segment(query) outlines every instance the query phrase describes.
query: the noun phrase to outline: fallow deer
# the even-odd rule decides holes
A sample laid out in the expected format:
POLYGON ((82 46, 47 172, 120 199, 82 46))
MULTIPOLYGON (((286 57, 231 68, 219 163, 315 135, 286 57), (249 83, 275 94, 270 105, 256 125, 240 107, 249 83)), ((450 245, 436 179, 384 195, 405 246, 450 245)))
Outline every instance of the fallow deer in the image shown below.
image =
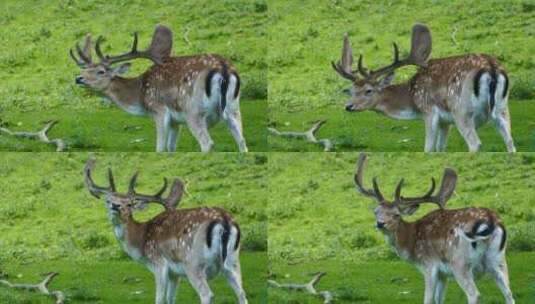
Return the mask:
POLYGON ((343 77, 352 81, 351 98, 346 105, 346 110, 352 112, 371 110, 395 119, 416 119, 423 118, 425 125, 425 152, 444 151, 451 124, 455 125, 467 144, 470 151, 480 151, 481 142, 475 130, 489 120, 493 121, 504 141, 509 152, 516 152, 511 133, 510 117, 508 107, 508 93, 509 83, 507 73, 497 59, 485 54, 467 54, 458 56, 428 60, 431 50, 431 33, 425 25, 416 24, 412 31, 412 44, 410 54, 404 59, 400 60, 398 46, 394 43, 394 60, 392 64, 373 71, 364 68, 362 54, 359 58, 357 71, 352 68, 353 59, 352 50, 346 33, 344 40, 341 60, 337 63, 332 62, 333 68, 343 77), (406 65, 414 65, 420 67, 408 82, 392 84, 395 70, 406 65))
POLYGON ((386 200, 379 189, 377 178, 373 178, 373 189, 363 187, 363 172, 367 155, 360 154, 354 179, 358 191, 364 195, 372 198, 379 204, 375 209, 376 227, 385 235, 388 242, 401 258, 415 265, 424 274, 425 286, 424 304, 431 304, 434 298, 435 303, 444 303, 447 279, 451 274, 465 293, 470 304, 479 303, 480 295, 473 279, 479 274, 490 273, 493 277, 504 296, 508 304, 515 303, 509 285, 509 275, 505 256, 506 244, 506 228, 496 213, 486 208, 473 207, 458 209, 445 209, 446 202, 450 199, 456 186, 457 174, 453 169, 445 168, 439 191, 434 195, 435 181, 432 177, 430 189, 422 197, 405 197, 401 195, 403 179, 397 185, 393 201, 386 200), (433 203, 438 205, 439 209, 432 211, 414 222, 407 222, 401 217, 414 214, 422 203, 433 203))
POLYGON ((119 193, 116 189, 112 171, 108 169, 109 186, 97 186, 93 180, 91 174, 95 163, 95 159, 89 159, 84 169, 85 183, 90 193, 97 198, 104 197, 109 218, 113 227, 114 233, 123 250, 134 260, 146 266, 155 275, 156 289, 156 304, 175 304, 176 290, 180 277, 186 277, 199 296, 202 304, 213 303, 213 294, 208 284, 209 279, 222 272, 239 299, 240 304, 248 304, 243 286, 239 259, 240 241, 240 228, 229 213, 220 208, 208 208, 176 209, 185 188, 180 180, 175 180, 167 198, 162 197, 167 187, 167 179, 164 179, 164 186, 154 195, 138 194, 135 189, 138 173, 132 176, 127 193, 119 193), (133 212, 145 208, 148 203, 157 203, 165 206, 165 210, 147 222, 139 222, 134 219, 133 212))
POLYGON ((102 93, 121 108, 131 114, 152 116, 156 124, 157 136, 156 151, 175 151, 181 125, 186 124, 204 152, 210 151, 214 144, 207 129, 223 119, 227 124, 240 152, 248 152, 243 133, 239 103, 240 89, 240 78, 237 71, 230 61, 216 54, 206 54, 177 57, 171 57, 172 39, 172 31, 165 26, 157 26, 150 46, 146 51, 137 51, 138 36, 135 32, 131 51, 117 56, 103 55, 100 47, 102 36, 96 40, 95 51, 101 62, 93 62, 91 53, 92 43, 91 36, 87 35, 84 48, 76 44, 78 59, 70 49, 71 57, 81 69, 81 74, 76 77, 76 83, 102 93), (133 78, 124 78, 120 76, 127 72, 131 64, 127 62, 115 67, 114 64, 137 58, 148 58, 155 63, 145 73, 133 78))

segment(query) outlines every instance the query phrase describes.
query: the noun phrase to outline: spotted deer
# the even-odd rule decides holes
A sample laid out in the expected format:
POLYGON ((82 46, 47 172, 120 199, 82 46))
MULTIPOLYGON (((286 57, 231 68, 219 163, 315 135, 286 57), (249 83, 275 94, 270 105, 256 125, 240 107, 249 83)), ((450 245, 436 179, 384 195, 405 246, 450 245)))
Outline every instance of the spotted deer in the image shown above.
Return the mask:
POLYGON ((75 83, 102 93, 129 114, 151 116, 156 124, 156 151, 175 151, 181 125, 186 124, 204 152, 212 150, 214 143, 207 130, 223 118, 227 124, 240 152, 248 152, 243 133, 239 103, 240 91, 240 76, 230 61, 216 54, 206 54, 176 57, 171 57, 172 41, 172 33, 170 29, 161 25, 156 27, 151 44, 145 51, 137 51, 138 36, 135 32, 131 51, 117 56, 104 55, 101 50, 102 35, 96 40, 95 50, 100 62, 93 62, 91 53, 92 45, 91 35, 87 35, 83 49, 76 43, 77 58, 71 48, 70 53, 72 58, 81 69, 80 75, 76 77, 75 83), (154 64, 145 72, 137 77, 129 78, 120 77, 130 69, 131 63, 124 63, 115 67, 114 64, 138 58, 150 59, 154 64))
POLYGON ((373 198, 378 204, 374 211, 376 222, 376 228, 384 234, 388 243, 392 246, 401 258, 415 265, 425 277, 425 304, 444 303, 448 275, 452 275, 465 293, 470 304, 479 303, 480 295, 474 281, 474 276, 490 272, 504 296, 508 304, 515 303, 509 285, 508 269, 505 256, 506 242, 506 231, 505 227, 497 214, 486 208, 471 207, 459 209, 445 209, 446 202, 450 199, 455 189, 457 178, 456 172, 449 168, 445 169, 440 188, 435 195, 435 179, 431 178, 431 188, 421 197, 405 197, 400 194, 405 179, 400 180, 396 188, 393 201, 386 200, 379 189, 377 178, 373 178, 373 188, 365 188, 363 184, 363 172, 367 156, 360 154, 354 179, 358 191, 365 196, 373 198), (406 222, 402 217, 414 214, 423 203, 437 204, 440 208, 413 222, 406 222))
POLYGON ((509 83, 506 71, 497 59, 485 54, 468 54, 444 58, 428 60, 431 50, 431 33, 425 25, 416 24, 412 31, 412 42, 410 54, 400 61, 398 45, 394 43, 394 60, 392 64, 376 70, 367 70, 363 65, 363 56, 359 57, 357 70, 353 70, 353 59, 352 50, 346 33, 344 39, 341 60, 336 63, 332 62, 333 69, 344 78, 352 81, 351 98, 345 107, 348 112, 358 112, 368 110, 374 111, 395 119, 409 120, 423 118, 425 125, 425 152, 445 151, 450 125, 455 125, 467 144, 470 152, 481 150, 481 142, 476 131, 478 127, 491 120, 504 140, 508 151, 516 152, 511 133, 511 126, 508 105, 508 93, 509 83), (396 70, 406 65, 414 65, 419 68, 409 81, 398 84, 392 84, 396 70))
POLYGON ((230 214, 221 208, 206 208, 176 209, 184 190, 181 180, 175 180, 167 198, 162 197, 167 187, 167 179, 164 179, 164 186, 154 195, 138 194, 135 189, 138 173, 132 176, 127 193, 119 193, 116 189, 112 171, 108 169, 108 186, 97 186, 91 176, 95 163, 95 159, 89 159, 84 169, 85 183, 90 193, 98 199, 103 195, 115 236, 124 251, 134 260, 144 265, 154 274, 156 285, 156 304, 174 304, 177 286, 181 277, 186 277, 199 296, 202 304, 212 303, 214 297, 207 281, 222 272, 237 296, 240 304, 248 303, 243 287, 239 260, 240 242, 240 228, 230 214), (164 206, 165 210, 147 222, 137 222, 132 215, 134 211, 143 209, 150 203, 157 203, 164 206))

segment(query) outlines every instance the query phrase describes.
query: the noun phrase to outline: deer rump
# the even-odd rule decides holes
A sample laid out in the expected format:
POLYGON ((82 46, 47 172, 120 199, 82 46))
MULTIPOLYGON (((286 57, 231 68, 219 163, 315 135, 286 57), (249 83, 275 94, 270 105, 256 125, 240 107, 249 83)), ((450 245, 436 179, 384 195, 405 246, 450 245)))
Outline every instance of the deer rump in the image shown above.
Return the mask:
POLYGON ((223 62, 221 68, 217 69, 213 69, 209 71, 205 79, 205 88, 207 97, 209 100, 214 90, 213 86, 216 88, 220 88, 221 98, 220 103, 220 107, 221 111, 224 111, 227 101, 227 93, 229 89, 229 85, 231 81, 231 76, 234 76, 236 80, 233 90, 233 98, 235 99, 238 97, 240 89, 240 78, 237 72, 233 71, 229 72, 228 66, 223 62))
POLYGON ((501 229, 502 233, 499 247, 499 251, 503 251, 506 242, 507 234, 505 227, 500 223, 496 224, 492 219, 486 220, 481 219, 479 220, 475 221, 470 231, 463 231, 464 236, 470 241, 473 249, 476 249, 478 241, 486 240, 492 237, 497 228, 501 229))
POLYGON ((206 230, 206 238, 207 246, 209 250, 220 250, 221 256, 221 260, 223 263, 226 262, 229 250, 236 251, 239 246, 241 236, 241 232, 239 227, 236 223, 232 223, 226 219, 219 219, 217 220, 211 221, 206 230), (236 229, 235 230, 234 234, 232 228, 236 229))
POLYGON ((501 96, 500 100, 501 99, 505 99, 508 92, 509 80, 506 72, 492 65, 490 68, 483 68, 478 70, 474 77, 474 94, 476 98, 480 98, 483 94, 488 94, 488 100, 490 108, 490 112, 493 112, 495 107, 497 97, 501 96), (500 82, 500 76, 504 78, 500 82))

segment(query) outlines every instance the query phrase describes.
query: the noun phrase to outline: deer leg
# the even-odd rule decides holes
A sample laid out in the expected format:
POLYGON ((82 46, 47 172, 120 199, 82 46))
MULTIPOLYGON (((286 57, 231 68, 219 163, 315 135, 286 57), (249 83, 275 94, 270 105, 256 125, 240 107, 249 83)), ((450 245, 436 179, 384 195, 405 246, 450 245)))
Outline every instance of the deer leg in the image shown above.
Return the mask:
POLYGON ((168 274, 166 270, 162 267, 159 267, 154 273, 155 277, 156 289, 156 296, 155 303, 158 304, 166 304, 166 295, 168 283, 168 274))
POLYGON ((169 277, 167 282, 166 297, 167 304, 175 304, 176 300, 176 292, 180 279, 177 275, 169 273, 169 277))
POLYGON ((452 268, 455 279, 461 288, 465 293, 468 299, 468 304, 478 304, 479 302, 480 294, 474 281, 473 275, 471 270, 467 267, 462 267, 452 268))
POLYGON ((187 123, 190 130, 193 135, 201 147, 201 152, 210 152, 213 148, 214 143, 210 136, 208 131, 208 127, 206 121, 203 117, 196 115, 195 117, 191 117, 187 118, 187 123))
POLYGON ((186 274, 189 281, 191 285, 195 290, 199 296, 200 300, 201 300, 201 304, 211 304, 213 300, 214 296, 208 284, 206 276, 204 271, 196 266, 197 269, 186 269, 186 274))
POLYGON ((241 270, 239 261, 236 259, 235 263, 231 267, 231 269, 224 268, 224 273, 227 280, 229 284, 235 293, 238 299, 239 304, 248 304, 245 292, 243 288, 242 281, 241 270))
POLYGON ((226 119, 227 125, 235 141, 238 146, 240 152, 248 152, 248 149, 246 145, 246 142, 243 136, 242 122, 241 118, 241 114, 239 110, 238 110, 226 115, 226 119))
POLYGON ((516 147, 515 147, 511 133, 511 128, 510 117, 508 107, 494 119, 494 123, 496 128, 502 137, 506 145, 508 152, 516 152, 516 147))
POLYGON ((425 146, 424 151, 427 152, 432 152, 434 151, 435 143, 437 136, 438 122, 438 118, 436 114, 432 113, 426 117, 424 122, 425 124, 425 146))
POLYGON ((460 118, 454 116, 455 122, 458 129, 468 146, 470 152, 478 152, 481 148, 481 142, 477 134, 474 119, 468 115, 460 118))
POLYGON ((425 287, 424 298, 424 304, 432 304, 437 282, 437 277, 438 273, 437 273, 436 269, 432 268, 431 269, 427 269, 424 274, 425 287))
POLYGON ((515 302, 512 293, 510 289, 508 270, 507 265, 505 261, 505 257, 503 257, 502 261, 492 268, 490 271, 495 281, 503 295, 505 299, 507 304, 514 304, 515 302))
POLYGON ((439 124, 437 141, 436 144, 436 149, 434 149, 438 152, 442 152, 446 150, 447 140, 450 128, 450 124, 439 124))
POLYGON ((447 286, 447 277, 443 275, 439 274, 438 277, 437 284, 436 284, 434 296, 435 304, 443 304, 445 299, 445 294, 447 286))
POLYGON ((175 123, 171 123, 168 134, 167 139, 167 151, 171 152, 175 152, 179 135, 180 135, 180 131, 181 127, 180 125, 175 123))
POLYGON ((169 117, 163 113, 157 113, 159 114, 155 114, 154 119, 155 119, 157 136, 156 139, 157 143, 156 144, 156 152, 164 152, 166 148, 166 143, 168 135, 169 127, 169 117))

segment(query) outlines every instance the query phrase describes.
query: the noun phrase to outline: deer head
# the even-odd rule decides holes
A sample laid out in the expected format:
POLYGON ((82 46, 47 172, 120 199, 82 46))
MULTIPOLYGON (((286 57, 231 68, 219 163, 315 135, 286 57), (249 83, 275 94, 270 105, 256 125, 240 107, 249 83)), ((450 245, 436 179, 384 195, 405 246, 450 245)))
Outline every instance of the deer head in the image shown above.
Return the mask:
POLYGON ((93 169, 96 162, 96 159, 89 159, 86 164, 84 170, 84 175, 85 183, 90 193, 97 198, 104 196, 107 208, 110 216, 126 219, 130 218, 135 210, 142 210, 150 203, 156 203, 162 205, 167 209, 174 209, 180 201, 184 191, 183 183, 179 179, 175 179, 168 196, 165 198, 161 197, 166 190, 168 185, 167 179, 164 177, 164 183, 160 190, 153 195, 149 195, 137 193, 135 189, 137 182, 138 172, 134 173, 130 180, 128 192, 124 193, 117 192, 111 168, 108 168, 108 186, 100 186, 95 183, 91 175, 93 169))
POLYGON ((396 69, 408 65, 414 65, 422 67, 426 67, 428 58, 431 52, 431 35, 429 30, 425 25, 417 24, 412 27, 412 42, 410 54, 404 59, 399 60, 399 49, 396 43, 393 43, 394 53, 394 60, 392 64, 375 70, 367 70, 363 65, 363 55, 359 56, 357 70, 353 70, 353 60, 352 49, 349 42, 347 34, 345 34, 342 51, 341 60, 336 63, 332 62, 332 66, 337 73, 344 78, 352 81, 351 95, 351 99, 346 105, 346 110, 351 112, 368 110, 372 109, 379 103, 383 90, 391 84, 394 78, 394 73, 396 69))
POLYGON ((164 26, 158 25, 154 32, 151 44, 145 51, 137 51, 138 34, 134 32, 134 39, 131 50, 128 52, 117 56, 103 55, 100 45, 104 37, 100 36, 96 39, 95 51, 100 61, 96 62, 93 61, 91 52, 92 46, 91 34, 87 34, 83 50, 77 42, 75 47, 78 57, 76 57, 72 49, 70 51, 70 56, 81 69, 81 73, 75 80, 76 84, 87 86, 95 90, 104 91, 110 84, 112 79, 127 72, 131 65, 130 63, 124 63, 118 66, 114 66, 114 64, 138 58, 144 58, 149 59, 156 64, 161 65, 165 58, 169 57, 172 49, 172 33, 170 29, 164 26))
POLYGON ((376 219, 376 227, 384 231, 393 231, 401 221, 401 217, 405 215, 412 215, 419 207, 423 203, 432 203, 436 204, 443 209, 455 190, 457 175, 454 169, 446 168, 444 172, 440 188, 436 195, 432 195, 435 191, 435 179, 431 177, 431 185, 429 189, 423 196, 417 197, 405 197, 401 195, 404 179, 400 180, 395 190, 394 200, 390 201, 384 198, 379 188, 376 176, 372 180, 373 188, 368 189, 363 186, 363 173, 367 155, 361 152, 358 160, 356 172, 354 176, 354 180, 358 191, 364 195, 373 198, 378 204, 374 211, 376 219))

